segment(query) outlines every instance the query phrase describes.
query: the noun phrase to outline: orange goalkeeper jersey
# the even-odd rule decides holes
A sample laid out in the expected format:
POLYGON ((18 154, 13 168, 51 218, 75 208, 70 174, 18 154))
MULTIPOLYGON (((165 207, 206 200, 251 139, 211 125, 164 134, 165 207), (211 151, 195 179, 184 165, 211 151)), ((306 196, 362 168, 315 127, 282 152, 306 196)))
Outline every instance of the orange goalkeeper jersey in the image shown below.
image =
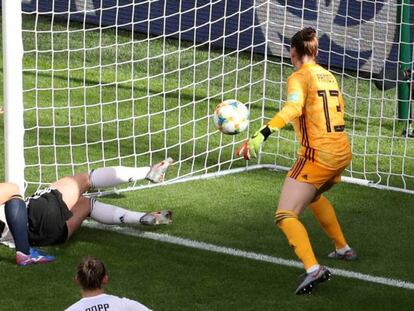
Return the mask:
POLYGON ((334 169, 345 166, 349 163, 352 157, 348 136, 344 131, 345 127, 344 116, 344 101, 339 90, 338 84, 334 76, 328 71, 316 64, 304 64, 301 68, 290 76, 287 81, 287 99, 285 104, 281 110, 276 114, 268 124, 269 127, 280 128, 290 122, 293 124, 296 134, 301 144, 299 155, 304 157, 308 160, 318 163, 325 167, 334 169))

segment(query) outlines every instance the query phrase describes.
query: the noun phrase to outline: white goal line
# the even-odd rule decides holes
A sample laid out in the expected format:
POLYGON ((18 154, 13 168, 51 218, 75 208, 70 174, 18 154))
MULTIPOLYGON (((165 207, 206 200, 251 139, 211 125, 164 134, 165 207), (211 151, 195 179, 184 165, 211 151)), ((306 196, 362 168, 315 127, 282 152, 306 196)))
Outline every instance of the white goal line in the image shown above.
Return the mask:
MULTIPOLYGON (((202 250, 223 254, 250 259, 258 261, 266 262, 284 266, 293 267, 303 269, 302 263, 298 261, 284 259, 272 256, 226 247, 179 237, 163 234, 142 231, 133 228, 110 225, 105 225, 91 221, 85 221, 83 225, 85 227, 115 232, 125 235, 153 240, 192 248, 202 250)), ((340 269, 328 267, 328 268, 334 275, 361 280, 367 282, 413 290, 414 290, 414 283, 409 282, 396 279, 381 277, 340 269)))

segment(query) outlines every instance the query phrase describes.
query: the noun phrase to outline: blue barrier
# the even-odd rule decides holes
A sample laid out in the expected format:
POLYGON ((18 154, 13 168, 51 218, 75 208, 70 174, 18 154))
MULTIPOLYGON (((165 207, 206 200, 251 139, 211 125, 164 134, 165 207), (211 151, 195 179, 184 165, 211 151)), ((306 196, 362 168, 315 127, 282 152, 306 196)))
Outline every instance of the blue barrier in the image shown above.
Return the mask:
POLYGON ((62 18, 104 26, 116 25, 120 28, 155 35, 164 34, 174 38, 201 43, 209 41, 214 46, 236 49, 252 49, 256 53, 267 53, 277 56, 287 56, 289 38, 302 26, 317 26, 320 39, 319 63, 350 70, 360 70, 370 72, 380 72, 384 66, 394 67, 398 60, 398 33, 396 1, 360 1, 356 0, 334 1, 273 0, 269 5, 264 1, 257 0, 231 1, 213 1, 203 0, 191 1, 155 0, 149 1, 137 0, 133 1, 119 0, 92 0, 80 1, 57 0, 53 1, 40 0, 36 1, 23 2, 23 10, 27 13, 56 14, 62 18), (256 8, 252 7, 255 2, 256 8), (384 26, 388 27, 386 32, 384 26), (266 32, 268 37, 266 42, 266 32))

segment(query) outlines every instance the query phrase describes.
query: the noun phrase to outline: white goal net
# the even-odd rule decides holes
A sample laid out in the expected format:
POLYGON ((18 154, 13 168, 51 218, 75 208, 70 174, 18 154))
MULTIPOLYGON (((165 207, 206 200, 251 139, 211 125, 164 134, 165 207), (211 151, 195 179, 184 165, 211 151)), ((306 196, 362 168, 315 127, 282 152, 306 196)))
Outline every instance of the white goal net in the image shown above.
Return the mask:
MULTIPOLYGON (((22 81, 22 109, 24 132, 23 154, 25 163, 23 173, 26 187, 37 188, 66 175, 103 166, 146 166, 171 156, 176 161, 168 175, 172 181, 194 176, 204 176, 209 173, 218 174, 259 167, 289 168, 295 160, 298 143, 290 126, 268 140, 257 161, 246 162, 234 156, 237 145, 268 120, 283 106, 286 79, 293 70, 288 58, 290 37, 304 26, 316 27, 320 40, 319 62, 336 74, 346 101, 347 130, 351 139, 354 158, 345 175, 384 187, 414 192, 414 139, 402 135, 403 130, 408 128, 407 121, 398 120, 397 107, 397 87, 386 91, 375 89, 373 78, 384 79, 384 68, 398 67, 399 39, 398 1, 232 1, 106 0, 100 1, 36 0, 22 2, 21 25, 5 25, 3 42, 19 40, 19 32, 23 42, 22 81), (214 128, 212 116, 215 106, 223 100, 235 98, 247 105, 251 115, 250 130, 235 136, 222 135, 214 128)), ((6 108, 12 104, 13 90, 5 89, 6 108)), ((9 157, 6 171, 22 170, 9 157)), ((9 149, 19 142, 15 138, 8 142, 9 149)), ((18 123, 8 120, 9 132, 18 123)), ((128 189, 146 186, 146 184, 133 184, 128 189)), ((6 46, 3 53, 13 53, 13 46, 9 51, 6 46)), ((3 19, 7 8, 3 3, 3 19)))

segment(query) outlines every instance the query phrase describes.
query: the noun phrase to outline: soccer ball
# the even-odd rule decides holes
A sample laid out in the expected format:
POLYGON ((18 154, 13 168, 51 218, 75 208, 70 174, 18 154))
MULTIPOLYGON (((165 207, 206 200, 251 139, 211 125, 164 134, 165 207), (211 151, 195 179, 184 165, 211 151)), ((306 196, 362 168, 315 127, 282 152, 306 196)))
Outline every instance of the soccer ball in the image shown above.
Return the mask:
POLYGON ((224 134, 233 135, 237 134, 243 131, 247 128, 249 121, 249 112, 245 105, 234 99, 226 100, 220 103, 216 108, 214 112, 214 124, 217 129, 224 134))

